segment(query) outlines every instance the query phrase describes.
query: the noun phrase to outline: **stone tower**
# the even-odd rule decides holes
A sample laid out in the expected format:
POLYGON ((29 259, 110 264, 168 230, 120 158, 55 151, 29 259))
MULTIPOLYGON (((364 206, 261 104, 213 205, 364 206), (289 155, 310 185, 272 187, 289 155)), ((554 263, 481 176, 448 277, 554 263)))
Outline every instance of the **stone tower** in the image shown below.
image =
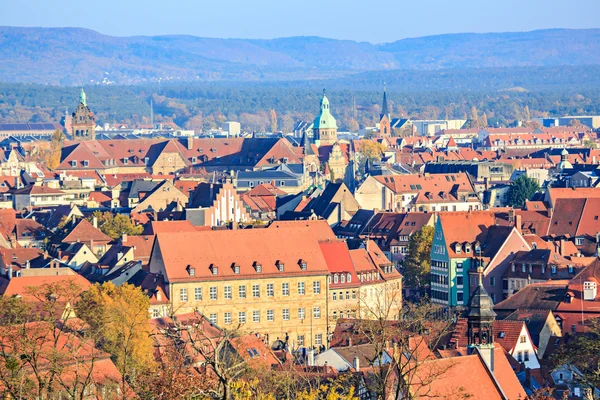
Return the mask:
POLYGON ((494 371, 494 337, 493 326, 496 316, 496 314, 493 309, 494 304, 491 298, 483 286, 483 267, 478 267, 478 286, 473 292, 469 301, 468 324, 468 342, 469 352, 478 351, 492 372, 494 371))
POLYGON ((379 126, 379 137, 391 136, 391 123, 388 105, 387 101, 387 97, 385 88, 384 87, 382 106, 382 110, 380 115, 379 126))
POLYGON ((335 118, 331 115, 330 110, 329 102, 325 94, 325 90, 324 89, 320 107, 320 114, 314 119, 313 129, 316 146, 333 145, 337 140, 337 124, 335 118))
POLYGON ((80 95, 80 101, 78 107, 72 115, 71 122, 71 128, 70 132, 73 140, 76 141, 95 140, 95 115, 89 108, 87 105, 86 95, 82 87, 80 95))

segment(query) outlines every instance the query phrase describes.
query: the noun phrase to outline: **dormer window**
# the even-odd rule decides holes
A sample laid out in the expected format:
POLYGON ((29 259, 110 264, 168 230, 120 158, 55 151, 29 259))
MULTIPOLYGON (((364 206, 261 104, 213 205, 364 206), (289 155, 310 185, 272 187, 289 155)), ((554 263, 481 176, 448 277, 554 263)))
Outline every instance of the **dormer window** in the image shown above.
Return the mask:
POLYGON ((83 160, 83 165, 84 167, 88 167, 89 165, 89 161, 87 160, 83 160))
POLYGON ((276 263, 276 266, 279 272, 284 272, 284 263, 278 260, 276 263))
POLYGON ((258 262, 255 261, 253 265, 255 269, 255 270, 257 273, 261 273, 262 271, 262 265, 258 262))
POLYGON ((568 268, 569 274, 573 274, 574 270, 574 267, 571 265, 569 265, 568 268))
POLYGON ((76 160, 72 160, 71 162, 71 166, 74 167, 78 166, 77 165, 77 161, 76 160))
POLYGON ((334 282, 335 284, 339 283, 339 277, 336 273, 334 276, 334 282))
POLYGON ((195 268, 190 265, 188 265, 187 268, 186 268, 189 274, 189 276, 195 276, 195 268))
POLYGON ((210 267, 212 275, 218 275, 218 267, 214 265, 210 265, 212 266, 210 267))
POLYGON ((350 283, 351 281, 351 275, 349 272, 347 275, 347 282, 350 283))
POLYGON ((460 243, 456 243, 455 246, 455 253, 460 254, 462 249, 461 250, 461 245, 460 243))
POLYGON ((233 265, 232 263, 232 267, 234 274, 240 274, 240 266, 234 263, 233 265))
POLYGON ((471 245, 472 244, 468 243, 466 244, 465 245, 465 252, 467 253, 471 253, 471 245))
POLYGON ((551 272, 553 276, 554 275, 557 273, 557 268, 554 264, 551 268, 551 272))
POLYGON ((306 271, 307 269, 307 263, 306 261, 301 259, 300 261, 299 259, 299 265, 302 271, 306 271))
POLYGON ((346 276, 347 275, 343 274, 341 276, 341 283, 345 283, 346 281, 346 276))
POLYGON ((126 165, 128 165, 128 160, 129 162, 128 158, 124 158, 123 160, 123 164, 126 165))

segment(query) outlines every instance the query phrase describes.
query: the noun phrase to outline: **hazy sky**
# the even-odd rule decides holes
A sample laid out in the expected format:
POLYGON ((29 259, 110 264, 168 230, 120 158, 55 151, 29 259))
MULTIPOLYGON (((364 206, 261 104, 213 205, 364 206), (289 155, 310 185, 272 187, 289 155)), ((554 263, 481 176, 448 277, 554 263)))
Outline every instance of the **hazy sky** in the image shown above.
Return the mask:
POLYGON ((306 35, 380 43, 411 37, 445 33, 523 31, 548 28, 592 28, 600 26, 600 0, 367 0, 209 0, 27 0, 0 0, 0 25, 57 27, 72 26, 89 28, 107 34, 119 36, 169 34, 186 34, 209 37, 267 38, 306 35))

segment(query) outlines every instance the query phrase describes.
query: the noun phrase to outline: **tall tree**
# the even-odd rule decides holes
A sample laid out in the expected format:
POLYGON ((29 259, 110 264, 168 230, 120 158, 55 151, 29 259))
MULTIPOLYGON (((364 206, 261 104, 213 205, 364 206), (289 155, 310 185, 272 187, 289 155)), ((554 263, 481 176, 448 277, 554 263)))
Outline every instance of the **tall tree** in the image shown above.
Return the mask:
POLYGON ((485 128, 488 127, 488 120, 487 115, 484 111, 480 125, 481 128, 485 128))
POLYGON ((524 117, 525 121, 530 121, 531 119, 531 115, 530 110, 527 104, 524 109, 524 117))
POLYGON ((408 253, 403 263, 404 284, 408 287, 418 289, 423 289, 428 286, 431 263, 430 255, 434 234, 434 228, 430 226, 424 226, 423 228, 412 235, 409 240, 408 253))
POLYGON ((149 297, 138 287, 128 284, 117 286, 109 282, 102 285, 96 284, 82 294, 75 307, 78 317, 88 324, 91 330, 99 333, 98 346, 113 356, 116 365, 123 377, 122 390, 127 390, 128 384, 135 389, 140 376, 152 370, 154 366, 153 356, 153 348, 149 320, 149 297))
POLYGON ((270 118, 270 131, 273 132, 277 132, 278 128, 277 119, 277 115, 275 110, 271 108, 269 116, 270 118))
POLYGON ((525 201, 531 199, 534 194, 540 190, 540 187, 536 180, 530 178, 525 175, 521 175, 521 176, 511 182, 511 184, 507 194, 508 198, 507 200, 509 205, 513 207, 524 207, 525 201))
POLYGON ((43 160, 46 165, 50 170, 54 170, 60 165, 61 155, 64 139, 64 135, 60 130, 56 130, 52 135, 49 147, 44 153, 43 160))
POLYGON ((476 128, 480 127, 479 126, 479 120, 477 108, 476 108, 474 104, 471 109, 471 127, 476 128))

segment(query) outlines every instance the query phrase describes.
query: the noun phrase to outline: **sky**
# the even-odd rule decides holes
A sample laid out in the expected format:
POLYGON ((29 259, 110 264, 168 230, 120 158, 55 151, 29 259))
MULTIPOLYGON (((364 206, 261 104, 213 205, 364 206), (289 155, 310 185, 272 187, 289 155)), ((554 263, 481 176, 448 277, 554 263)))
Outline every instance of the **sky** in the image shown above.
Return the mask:
POLYGON ((550 28, 600 28, 600 0, 367 0, 209 0, 52 0, 2 0, 0 7, 0 25, 47 27, 83 27, 114 36, 177 34, 223 38, 270 38, 296 36, 317 36, 377 43, 390 42, 405 38, 448 33, 525 31, 550 28))

